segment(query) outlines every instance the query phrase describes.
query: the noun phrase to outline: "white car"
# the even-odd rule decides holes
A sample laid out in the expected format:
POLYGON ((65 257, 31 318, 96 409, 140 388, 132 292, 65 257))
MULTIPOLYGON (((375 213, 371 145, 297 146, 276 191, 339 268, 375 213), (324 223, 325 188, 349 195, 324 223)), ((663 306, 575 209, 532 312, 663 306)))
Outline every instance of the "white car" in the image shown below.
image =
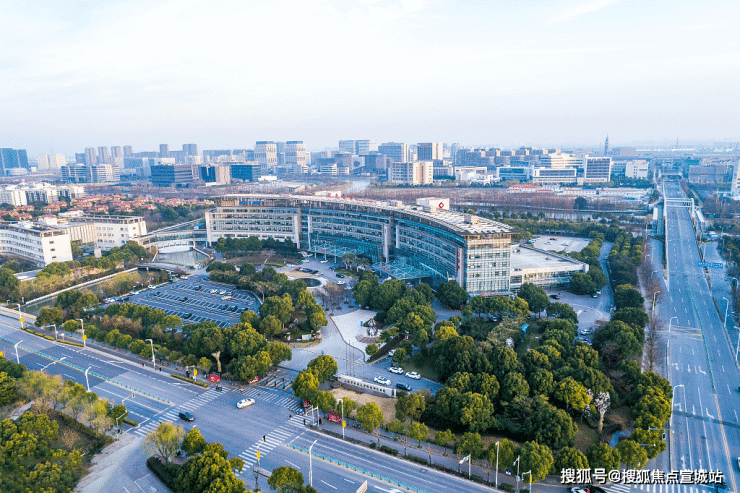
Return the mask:
POLYGON ((578 487, 572 487, 569 489, 571 493, 586 493, 586 490, 582 488, 578 487))
POLYGON ((328 260, 322 260, 319 262, 323 264, 328 263, 328 260))
POLYGON ((418 372, 413 371, 411 372, 407 372, 406 375, 407 377, 418 380, 422 377, 421 376, 418 372))
POLYGON ((376 376, 374 379, 375 382, 381 384, 381 385, 385 385, 387 386, 391 384, 391 382, 388 378, 380 376, 376 376))
POLYGON ((219 290, 219 295, 225 295, 226 293, 226 291, 225 290, 221 290, 220 292, 219 290))
POLYGON ((389 355, 387 356, 393 357, 395 353, 395 349, 391 350, 387 353, 389 355))
POLYGON ((387 370, 390 371, 391 373, 398 374, 403 374, 404 372, 404 370, 400 367, 391 367, 387 370))
POLYGON ((236 405, 238 409, 241 409, 249 406, 254 404, 255 403, 254 399, 250 398, 247 398, 240 400, 236 405))

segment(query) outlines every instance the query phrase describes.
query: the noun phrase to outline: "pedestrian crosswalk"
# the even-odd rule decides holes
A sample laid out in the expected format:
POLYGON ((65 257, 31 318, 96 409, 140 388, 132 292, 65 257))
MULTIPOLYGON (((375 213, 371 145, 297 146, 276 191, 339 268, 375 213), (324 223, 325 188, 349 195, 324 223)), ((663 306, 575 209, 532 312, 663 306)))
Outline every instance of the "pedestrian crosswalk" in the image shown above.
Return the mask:
POLYGON ((301 420, 295 418, 281 425, 268 434, 264 436, 262 440, 259 440, 238 455, 244 462, 244 466, 238 476, 249 473, 252 467, 257 461, 257 451, 260 451, 261 457, 284 443, 289 441, 299 434, 305 428, 301 420))
POLYGON ((263 402, 268 402, 287 408, 295 413, 302 407, 298 399, 291 394, 287 394, 283 392, 273 391, 268 390, 262 387, 247 387, 241 394, 255 399, 256 403, 263 402))
POLYGON ((609 493, 628 493, 632 491, 642 491, 648 493, 706 493, 714 490, 713 485, 678 484, 614 484, 604 488, 609 493))
POLYGON ((144 436, 158 427, 161 422, 176 422, 179 418, 178 413, 182 411, 188 411, 192 412, 218 397, 221 393, 212 388, 182 404, 176 409, 170 409, 161 414, 135 429, 133 433, 140 436, 144 436))

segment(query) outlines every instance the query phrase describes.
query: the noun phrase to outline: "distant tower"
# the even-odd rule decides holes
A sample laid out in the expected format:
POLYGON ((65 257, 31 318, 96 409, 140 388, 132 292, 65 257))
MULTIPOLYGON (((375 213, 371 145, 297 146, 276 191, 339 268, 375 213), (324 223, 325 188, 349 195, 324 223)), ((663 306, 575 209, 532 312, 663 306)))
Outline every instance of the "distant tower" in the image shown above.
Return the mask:
POLYGON ((605 140, 604 153, 605 157, 608 153, 609 147, 609 142, 608 135, 607 135, 605 140))

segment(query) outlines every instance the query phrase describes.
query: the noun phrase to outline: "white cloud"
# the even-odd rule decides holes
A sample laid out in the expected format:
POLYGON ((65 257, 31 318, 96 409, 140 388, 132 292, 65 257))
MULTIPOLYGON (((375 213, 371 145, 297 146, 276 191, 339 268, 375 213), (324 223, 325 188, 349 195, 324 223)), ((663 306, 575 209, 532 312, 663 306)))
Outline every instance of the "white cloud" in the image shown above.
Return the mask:
POLYGON ((579 5, 557 15, 550 19, 552 23, 557 24, 571 21, 582 16, 605 8, 621 0, 594 0, 579 5))

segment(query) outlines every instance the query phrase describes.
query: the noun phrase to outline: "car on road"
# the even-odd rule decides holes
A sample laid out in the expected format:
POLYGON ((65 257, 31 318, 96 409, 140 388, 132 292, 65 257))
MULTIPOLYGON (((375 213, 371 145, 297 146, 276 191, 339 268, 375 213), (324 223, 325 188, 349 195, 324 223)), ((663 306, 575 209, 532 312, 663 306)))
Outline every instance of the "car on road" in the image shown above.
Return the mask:
POLYGON ((421 379, 421 375, 418 373, 414 371, 410 372, 407 372, 406 375, 407 377, 418 380, 421 379))
POLYGON ((737 460, 738 469, 740 469, 740 457, 737 457, 736 462, 737 460))
POLYGON ((211 294, 214 294, 218 292, 218 290, 216 289, 213 289, 209 290, 210 295, 211 294))
POLYGON ((402 390, 409 392, 413 391, 412 390, 412 387, 406 383, 400 382, 396 384, 396 388, 402 390))
POLYGON ((179 414, 178 415, 180 419, 190 422, 194 421, 195 418, 193 414, 189 412, 179 412, 179 414))
POLYGON ((572 493, 587 493, 586 489, 579 487, 572 487, 568 490, 572 493))
POLYGON ((395 353, 395 349, 391 350, 387 353, 389 355, 387 356, 393 357, 395 353))
POLYGON ((344 274, 338 273, 336 275, 337 278, 344 278, 345 276, 344 274))
POLYGON ((242 409, 252 405, 255 403, 254 399, 250 398, 246 398, 237 402, 236 406, 238 409, 242 409))
POLYGON ((147 289, 153 290, 157 288, 157 286, 153 285, 149 285, 147 289))
POLYGON ((186 314, 185 314, 183 318, 186 319, 190 319, 193 315, 193 313, 188 313, 186 314))
POLYGON ((235 312, 239 309, 238 306, 234 306, 230 308, 229 309, 230 312, 235 312))
POLYGON ((597 298, 600 296, 596 293, 593 293, 591 297, 593 298, 597 298))
POLYGON ((320 262, 323 264, 330 262, 327 260, 321 260, 320 262))
POLYGON ((226 293, 226 291, 225 290, 221 290, 220 292, 219 290, 219 295, 225 295, 226 293))
POLYGON ((560 296, 557 294, 552 294, 551 293, 550 298, 555 299, 560 299, 560 296))
POLYGON ((338 281, 334 284, 340 285, 344 285, 347 284, 343 281, 338 281))
POLYGON ((587 485, 586 487, 590 493, 607 493, 606 490, 600 487, 592 485, 587 485))
POLYGON ((390 371, 391 373, 398 374, 403 374, 404 372, 404 370, 400 367, 391 367, 387 370, 390 371))
POLYGON ((380 384, 383 385, 389 385, 392 383, 391 382, 388 378, 380 376, 376 376, 374 379, 375 382, 380 384))

